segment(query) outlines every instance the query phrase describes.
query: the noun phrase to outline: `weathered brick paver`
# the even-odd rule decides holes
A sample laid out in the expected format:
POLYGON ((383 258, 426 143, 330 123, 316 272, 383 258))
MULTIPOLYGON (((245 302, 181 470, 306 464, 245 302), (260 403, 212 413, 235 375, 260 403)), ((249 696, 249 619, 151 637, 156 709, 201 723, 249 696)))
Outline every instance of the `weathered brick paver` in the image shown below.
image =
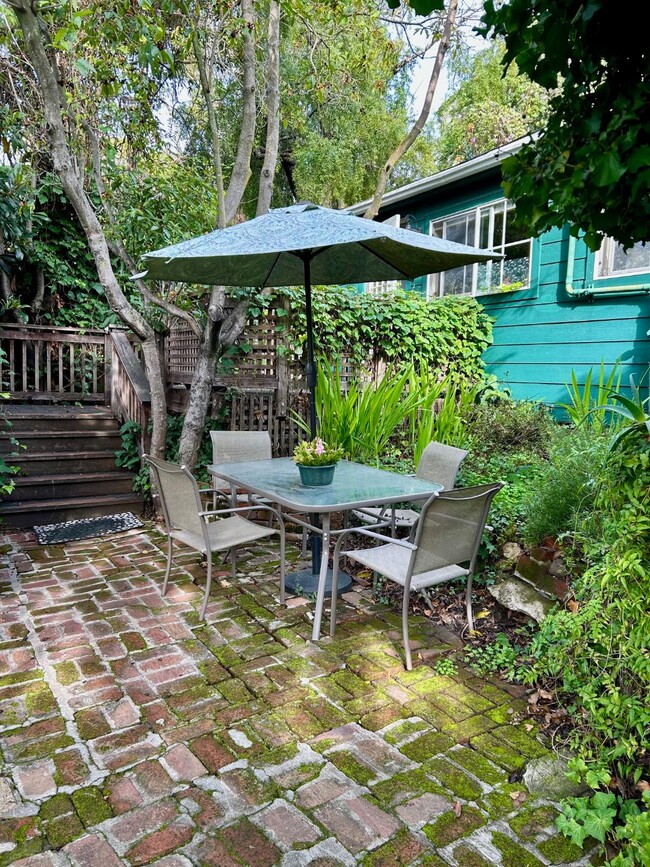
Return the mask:
POLYGON ((454 677, 439 676, 434 669, 437 657, 458 647, 457 640, 435 624, 414 618, 412 633, 416 669, 406 673, 402 664, 399 614, 373 604, 365 581, 342 601, 336 638, 310 642, 313 601, 295 597, 279 603, 276 545, 263 543, 240 562, 238 580, 218 567, 205 624, 197 620, 205 569, 196 553, 178 548, 168 596, 162 597, 165 539, 152 523, 142 530, 60 546, 39 547, 28 533, 5 533, 0 559, 0 867, 110 867, 154 864, 158 867, 311 867, 431 865, 586 864, 589 858, 556 833, 554 805, 529 794, 520 779, 526 765, 549 751, 530 724, 518 721, 524 702, 497 683, 485 682, 461 667, 454 677))

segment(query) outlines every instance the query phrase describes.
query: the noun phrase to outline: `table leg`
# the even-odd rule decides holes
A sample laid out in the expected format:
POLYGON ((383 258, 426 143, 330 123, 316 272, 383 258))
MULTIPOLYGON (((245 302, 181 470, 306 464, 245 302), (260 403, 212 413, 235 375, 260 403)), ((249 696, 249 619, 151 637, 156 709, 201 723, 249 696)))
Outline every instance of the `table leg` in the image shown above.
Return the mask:
POLYGON ((325 592, 325 588, 328 570, 330 532, 330 513, 325 513, 323 517, 322 528, 322 552, 318 588, 312 635, 312 640, 316 641, 320 638, 321 624, 324 604, 325 592))

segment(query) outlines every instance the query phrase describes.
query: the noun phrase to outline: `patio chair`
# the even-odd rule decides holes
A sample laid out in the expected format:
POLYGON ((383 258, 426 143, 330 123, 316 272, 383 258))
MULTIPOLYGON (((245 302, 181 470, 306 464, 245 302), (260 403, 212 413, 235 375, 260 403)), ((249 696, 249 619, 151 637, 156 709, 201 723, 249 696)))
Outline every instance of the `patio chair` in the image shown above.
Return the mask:
POLYGON ((478 552, 490 505, 495 494, 503 487, 503 482, 436 493, 425 503, 417 523, 413 541, 392 539, 366 528, 353 528, 340 535, 334 551, 331 606, 330 635, 335 634, 337 586, 340 556, 346 556, 403 587, 402 621, 406 663, 406 669, 411 670, 412 664, 408 630, 408 615, 411 590, 417 592, 450 580, 467 577, 466 606, 469 630, 473 630, 472 606, 471 602, 472 580, 478 552), (384 543, 377 547, 342 551, 343 541, 353 532, 384 543))
MULTIPOLYGON (((272 446, 270 434, 266 431, 232 431, 212 430, 210 434, 212 443, 213 463, 217 464, 272 459, 272 446)), ((216 508, 216 498, 219 494, 230 500, 230 484, 213 476, 214 493, 213 508, 216 508)), ((240 502, 250 502, 252 497, 245 495, 236 498, 240 502)))
MULTIPOLYGON (((266 431, 230 431, 212 430, 211 435, 213 454, 213 463, 217 464, 272 459, 272 444, 270 434, 266 431)), ((225 482, 220 486, 218 478, 213 477, 215 490, 213 497, 213 508, 216 508, 216 499, 219 495, 230 499, 230 485, 225 482)), ((270 501, 251 495, 242 495, 237 497, 237 502, 246 503, 269 503, 270 501)), ((307 529, 302 527, 302 557, 306 556, 307 544, 307 529)))
POLYGON ((199 616, 200 620, 204 620, 210 593, 212 576, 212 554, 218 552, 231 552, 233 578, 236 578, 236 553, 237 548, 280 532, 280 601, 284 603, 285 587, 285 536, 284 523, 279 512, 268 505, 256 504, 256 509, 269 511, 279 520, 279 529, 258 525, 236 513, 250 511, 250 506, 239 508, 231 507, 218 510, 205 510, 201 500, 201 493, 212 493, 212 488, 201 492, 194 477, 186 467, 144 455, 145 459, 151 468, 160 499, 168 536, 167 566, 161 595, 166 595, 172 564, 173 540, 181 542, 206 556, 207 562, 207 575, 205 593, 199 616), (219 517, 219 520, 209 521, 210 517, 219 517), (232 517, 220 517, 228 514, 232 517))
MULTIPOLYGON (((431 441, 422 452, 415 475, 418 478, 443 484, 443 490, 450 490, 454 488, 455 481, 461 464, 469 452, 465 450, 434 441, 431 441)), ((354 515, 364 523, 371 524, 380 521, 384 522, 390 518, 391 522, 391 530, 394 536, 395 528, 412 528, 419 518, 420 512, 413 509, 395 509, 388 506, 366 508, 354 511, 354 515)))

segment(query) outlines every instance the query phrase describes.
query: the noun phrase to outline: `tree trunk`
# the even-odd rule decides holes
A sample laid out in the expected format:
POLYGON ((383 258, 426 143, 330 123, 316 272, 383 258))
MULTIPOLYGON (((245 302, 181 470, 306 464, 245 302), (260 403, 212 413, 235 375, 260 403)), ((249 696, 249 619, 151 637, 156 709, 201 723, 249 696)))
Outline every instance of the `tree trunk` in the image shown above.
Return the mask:
POLYGON ((67 139, 62 111, 65 100, 58 83, 57 75, 50 62, 43 40, 48 34, 27 0, 10 0, 25 39, 26 52, 38 78, 43 104, 47 133, 50 142, 53 167, 86 235, 87 241, 95 262, 99 279, 111 307, 119 317, 143 342, 143 355, 151 389, 153 429, 151 452, 158 457, 163 455, 166 436, 166 409, 163 367, 155 333, 139 312, 133 308, 124 294, 115 276, 105 235, 89 199, 84 191, 82 175, 67 139))
POLYGON ((383 196, 389 179, 395 166, 409 149, 421 133, 430 114, 433 99, 440 75, 444 59, 449 47, 458 9, 458 0, 450 0, 443 30, 429 82, 424 103, 419 116, 408 134, 398 145, 391 154, 381 170, 373 199, 363 216, 372 219, 376 216, 380 208, 383 196))
POLYGON ((243 97, 242 124, 239 137, 237 152, 226 195, 225 206, 225 223, 230 224, 236 215, 251 174, 250 164, 255 135, 256 121, 256 66, 254 33, 255 25, 253 6, 253 0, 241 0, 242 13, 245 29, 243 40, 243 97))
POLYGON ((267 81, 266 91, 267 129, 265 153, 260 179, 257 209, 257 216, 267 213, 271 205, 279 147, 280 123, 279 57, 280 31, 280 8, 278 0, 271 0, 269 12, 267 81))

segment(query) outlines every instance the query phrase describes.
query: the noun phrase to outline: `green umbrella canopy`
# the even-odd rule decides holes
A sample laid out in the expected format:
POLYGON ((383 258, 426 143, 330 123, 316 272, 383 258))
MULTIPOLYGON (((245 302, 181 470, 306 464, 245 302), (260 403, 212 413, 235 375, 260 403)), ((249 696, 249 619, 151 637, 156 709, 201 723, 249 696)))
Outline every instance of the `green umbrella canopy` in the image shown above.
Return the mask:
POLYGON ((472 263, 503 258, 498 254, 455 243, 309 203, 271 210, 265 215, 145 254, 146 277, 150 279, 231 286, 276 286, 303 285, 305 281, 305 258, 310 261, 310 283, 325 285, 408 279, 472 263))

